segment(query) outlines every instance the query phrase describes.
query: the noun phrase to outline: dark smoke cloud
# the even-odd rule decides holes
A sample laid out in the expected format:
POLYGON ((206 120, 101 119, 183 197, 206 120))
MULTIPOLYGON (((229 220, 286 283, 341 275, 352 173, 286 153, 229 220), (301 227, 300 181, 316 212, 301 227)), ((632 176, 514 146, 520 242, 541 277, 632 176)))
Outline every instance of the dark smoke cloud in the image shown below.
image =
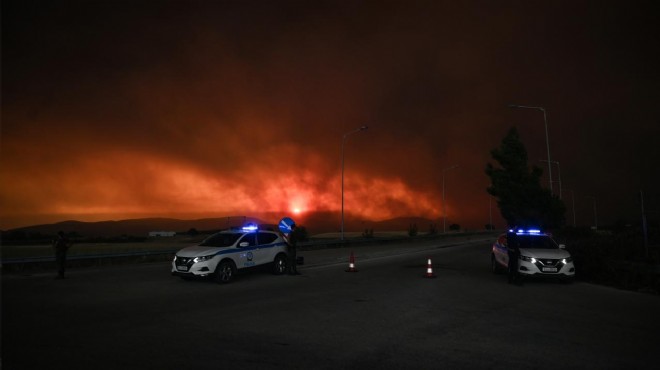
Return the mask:
POLYGON ((547 109, 553 160, 560 161, 563 186, 575 190, 582 224, 590 222, 588 194, 602 199, 601 218, 635 217, 635 195, 642 189, 658 189, 658 173, 648 161, 658 157, 658 58, 651 45, 658 44, 658 19, 650 10, 650 2, 617 3, 555 2, 413 2, 277 1, 65 2, 3 1, 3 101, 1 195, 3 229, 45 214, 94 218, 109 215, 291 211, 294 206, 309 211, 339 210, 342 135, 366 124, 370 129, 349 136, 345 144, 347 204, 359 217, 377 219, 405 215, 441 218, 443 170, 457 163, 460 167, 445 173, 448 217, 464 226, 481 227, 488 222, 488 181, 483 171, 490 152, 513 124, 518 126, 533 161, 546 158, 543 118, 537 111, 508 110, 507 104, 543 105, 547 109))

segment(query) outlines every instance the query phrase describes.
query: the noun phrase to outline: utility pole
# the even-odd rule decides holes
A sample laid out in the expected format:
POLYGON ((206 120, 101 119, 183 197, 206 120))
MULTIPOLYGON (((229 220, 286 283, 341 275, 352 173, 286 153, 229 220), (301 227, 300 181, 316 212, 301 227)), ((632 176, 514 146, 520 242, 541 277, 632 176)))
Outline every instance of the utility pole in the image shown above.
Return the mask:
POLYGON ((645 251, 645 255, 647 259, 649 258, 648 237, 648 233, 646 215, 644 205, 644 197, 643 192, 641 189, 640 191, 641 208, 642 216, 642 222, 643 234, 645 251))

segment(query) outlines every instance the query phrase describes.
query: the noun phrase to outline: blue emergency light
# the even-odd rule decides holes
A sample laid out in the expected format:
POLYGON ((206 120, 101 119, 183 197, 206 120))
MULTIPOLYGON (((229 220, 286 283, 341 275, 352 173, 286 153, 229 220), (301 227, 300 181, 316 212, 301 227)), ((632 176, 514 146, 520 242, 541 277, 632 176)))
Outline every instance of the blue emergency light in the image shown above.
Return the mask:
POLYGON ((539 235, 541 234, 541 230, 539 229, 521 229, 513 230, 515 229, 510 229, 509 232, 514 232, 518 235, 539 235))
POLYGON ((247 224, 242 227, 242 231, 247 232, 251 232, 256 231, 258 230, 258 226, 255 224, 247 224))

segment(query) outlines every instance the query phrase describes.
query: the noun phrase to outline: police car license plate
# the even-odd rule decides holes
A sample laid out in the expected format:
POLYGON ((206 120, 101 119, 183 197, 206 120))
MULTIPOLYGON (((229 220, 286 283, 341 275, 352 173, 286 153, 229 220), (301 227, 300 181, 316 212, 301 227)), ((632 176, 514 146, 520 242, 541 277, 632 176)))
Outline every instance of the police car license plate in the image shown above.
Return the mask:
POLYGON ((186 266, 177 266, 177 270, 182 271, 188 271, 188 267, 186 266))
POLYGON ((557 268, 555 267, 543 267, 542 270, 544 272, 557 272, 557 268))

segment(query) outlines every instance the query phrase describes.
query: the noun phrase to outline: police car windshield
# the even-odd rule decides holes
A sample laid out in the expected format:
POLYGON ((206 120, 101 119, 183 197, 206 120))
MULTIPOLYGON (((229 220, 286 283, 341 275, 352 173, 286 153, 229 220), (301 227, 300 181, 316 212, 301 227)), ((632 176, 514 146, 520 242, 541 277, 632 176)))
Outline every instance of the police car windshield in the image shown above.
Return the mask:
POLYGON ((242 233, 218 233, 209 237, 202 242, 199 246, 216 247, 229 247, 235 244, 238 239, 244 234, 242 233))
POLYGON ((545 235, 517 235, 514 239, 517 244, 518 248, 537 249, 557 249, 559 248, 552 238, 545 235))

